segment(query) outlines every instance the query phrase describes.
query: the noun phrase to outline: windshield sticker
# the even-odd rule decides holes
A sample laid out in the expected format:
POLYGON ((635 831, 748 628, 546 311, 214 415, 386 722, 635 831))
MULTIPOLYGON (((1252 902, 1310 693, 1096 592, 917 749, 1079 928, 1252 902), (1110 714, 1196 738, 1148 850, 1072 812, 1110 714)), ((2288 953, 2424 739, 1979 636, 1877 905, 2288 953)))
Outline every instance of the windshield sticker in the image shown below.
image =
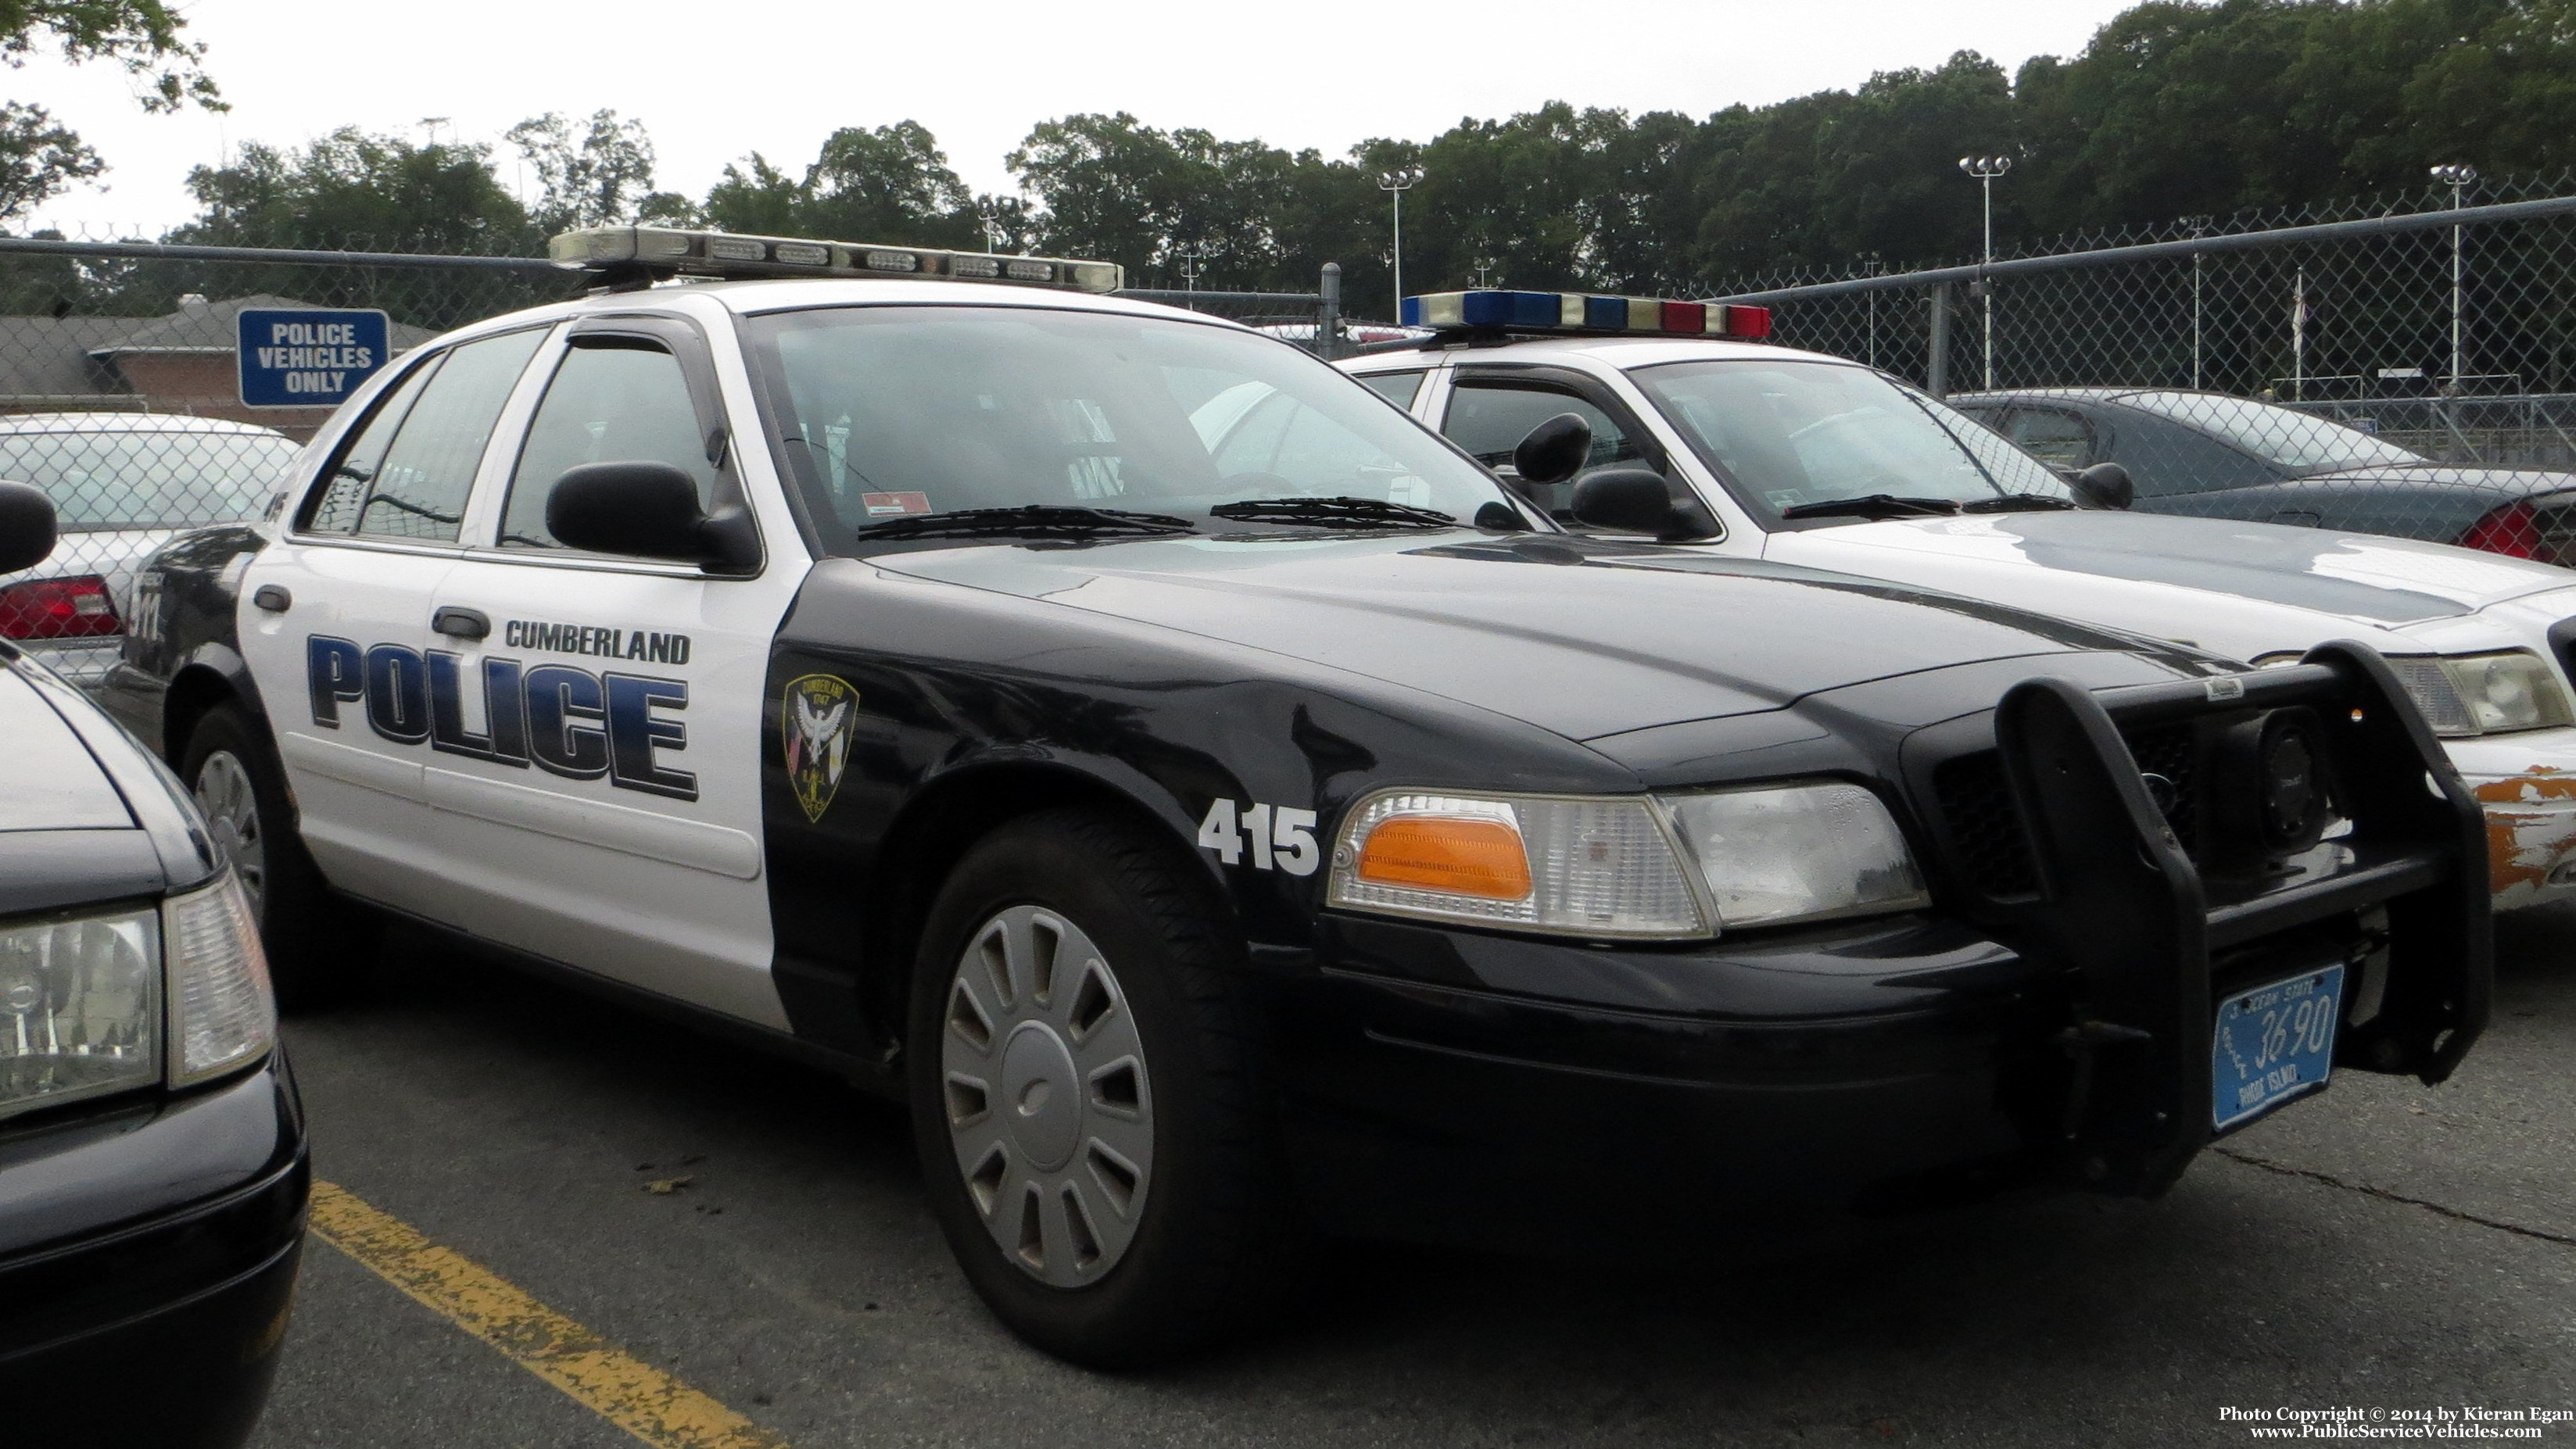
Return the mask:
POLYGON ((794 793, 809 822, 817 822, 832 801, 844 771, 859 693, 845 681, 829 675, 807 675, 788 682, 784 690, 781 728, 787 769, 794 793))
POLYGON ((866 514, 872 518, 932 513, 932 509, 926 494, 921 492, 866 492, 861 494, 861 501, 866 514))

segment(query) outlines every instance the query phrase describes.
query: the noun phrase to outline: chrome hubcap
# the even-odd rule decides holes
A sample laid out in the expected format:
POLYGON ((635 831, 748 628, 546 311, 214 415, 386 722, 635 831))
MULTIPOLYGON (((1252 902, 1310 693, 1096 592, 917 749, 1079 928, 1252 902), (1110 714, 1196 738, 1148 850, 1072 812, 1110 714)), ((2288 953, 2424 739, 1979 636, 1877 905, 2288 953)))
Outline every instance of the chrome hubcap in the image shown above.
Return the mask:
POLYGON ((265 880, 265 839, 248 771, 231 753, 219 751, 209 755, 201 767, 192 793, 222 854, 231 864, 256 913, 263 901, 265 880))
POLYGON ((999 912, 976 932, 952 976, 942 1031, 943 1110, 968 1195, 997 1246, 1020 1269, 1053 1286, 1072 1288, 1094 1282, 1118 1263, 1132 1240, 1150 1184, 1153 1155, 1152 1097, 1141 1041, 1116 977, 1100 951, 1077 926, 1042 907, 1020 905, 999 912))

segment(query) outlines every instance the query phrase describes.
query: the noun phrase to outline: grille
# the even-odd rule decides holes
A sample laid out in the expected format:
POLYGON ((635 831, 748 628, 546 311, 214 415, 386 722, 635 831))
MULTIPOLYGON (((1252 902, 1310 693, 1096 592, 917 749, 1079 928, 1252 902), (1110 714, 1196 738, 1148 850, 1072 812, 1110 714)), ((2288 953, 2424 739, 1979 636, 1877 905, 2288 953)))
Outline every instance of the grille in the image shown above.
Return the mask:
POLYGON ((2171 804, 2164 814, 2186 853, 2198 862, 2196 782, 2197 752, 2193 728, 2188 722, 2123 731, 2123 735, 2142 773, 2161 776, 2172 784, 2171 804))
POLYGON ((2013 897, 2036 893, 2038 880, 2028 840, 2014 805, 1998 753, 1986 751, 1944 761, 1934 772, 1934 793, 1958 853, 1957 870, 1980 892, 1991 897, 2013 897))
MULTIPOLYGON (((1989 897, 2008 898, 2036 893, 2039 884, 2031 846, 2013 801, 1998 753, 1985 751, 1948 760, 1936 768, 1933 779, 1934 795, 1958 853, 1957 870, 1978 890, 1989 897)), ((2197 862, 2195 778, 2198 754, 2192 725, 2181 723, 2122 732, 2143 773, 2159 775, 2173 783, 2173 805, 2166 817, 2186 851, 2197 862)))

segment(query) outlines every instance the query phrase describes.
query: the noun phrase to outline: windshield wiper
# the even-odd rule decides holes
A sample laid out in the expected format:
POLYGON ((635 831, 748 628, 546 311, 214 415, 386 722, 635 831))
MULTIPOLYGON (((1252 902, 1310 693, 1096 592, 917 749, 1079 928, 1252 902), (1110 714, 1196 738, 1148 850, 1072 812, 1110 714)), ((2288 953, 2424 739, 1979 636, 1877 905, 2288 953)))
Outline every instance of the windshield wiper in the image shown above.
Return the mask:
POLYGON ((1061 505, 1029 505, 1020 507, 971 509, 886 519, 853 528, 854 536, 861 539, 1027 535, 1087 537, 1108 534, 1154 535, 1195 531, 1190 521, 1169 515, 1061 505))
POLYGON ((1378 528, 1428 528, 1455 525, 1456 519, 1447 513, 1379 500, 1348 496, 1295 496, 1220 504, 1208 509, 1209 515, 1233 521, 1252 521, 1378 528))
POLYGON ((1945 516, 1958 514, 1962 507, 1957 501, 1943 498, 1900 496, 1881 493, 1863 496, 1792 505, 1778 511, 1783 519, 1845 516, 1882 519, 1922 516, 1945 516))
POLYGON ((1968 513, 2000 513, 2022 511, 2069 510, 2079 507, 2073 500, 2056 496, 2023 492, 2006 494, 1993 498, 1974 501, 1962 505, 1961 511, 1968 513))

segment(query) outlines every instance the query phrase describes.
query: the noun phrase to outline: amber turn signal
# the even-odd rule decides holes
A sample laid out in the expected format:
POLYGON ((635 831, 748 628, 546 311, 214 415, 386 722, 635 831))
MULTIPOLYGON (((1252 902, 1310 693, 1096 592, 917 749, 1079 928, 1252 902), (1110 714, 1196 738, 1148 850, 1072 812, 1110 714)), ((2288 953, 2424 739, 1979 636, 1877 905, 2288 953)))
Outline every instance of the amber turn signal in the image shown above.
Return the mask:
POLYGON ((1501 820, 1438 816, 1400 816, 1385 820, 1367 835, 1357 865, 1358 878, 1372 884, 1409 887, 1498 900, 1519 900, 1531 895, 1532 880, 1522 837, 1512 825, 1501 820))

